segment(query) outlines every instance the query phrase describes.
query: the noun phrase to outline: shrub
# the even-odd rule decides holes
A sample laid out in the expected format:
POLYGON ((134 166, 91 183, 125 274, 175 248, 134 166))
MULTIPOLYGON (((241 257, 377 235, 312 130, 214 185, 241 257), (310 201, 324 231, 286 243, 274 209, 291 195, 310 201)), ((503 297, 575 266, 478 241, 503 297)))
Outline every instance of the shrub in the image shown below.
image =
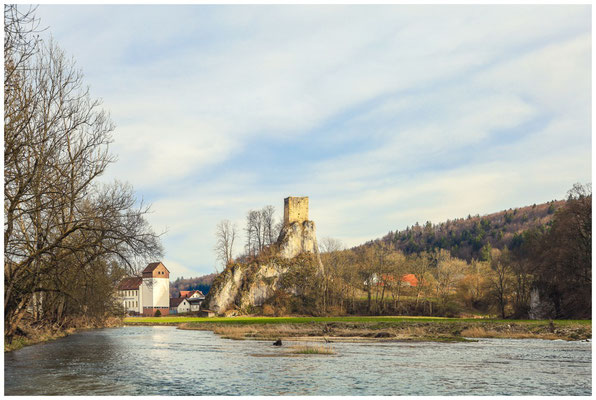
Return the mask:
POLYGON ((303 346, 293 346, 292 354, 325 354, 329 355, 334 354, 334 349, 330 346, 321 346, 317 345, 313 346, 305 345, 303 346))
POLYGON ((160 317, 161 315, 161 314, 160 310, 157 310, 154 315, 156 317, 160 317))
POLYGON ((268 304, 265 304, 262 308, 262 314, 266 316, 274 316, 275 314, 275 310, 273 306, 268 304))

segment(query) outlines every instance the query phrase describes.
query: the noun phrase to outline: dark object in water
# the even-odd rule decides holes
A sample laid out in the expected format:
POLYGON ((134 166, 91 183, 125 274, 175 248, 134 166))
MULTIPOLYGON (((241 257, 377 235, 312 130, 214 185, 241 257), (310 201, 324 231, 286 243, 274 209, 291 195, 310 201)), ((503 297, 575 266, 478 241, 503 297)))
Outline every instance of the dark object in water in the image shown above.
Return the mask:
POLYGON ((282 346, 282 342, 281 339, 279 339, 272 344, 275 346, 282 346))
POLYGON ((387 338, 393 336, 390 333, 386 332, 379 332, 373 336, 376 338, 387 338))

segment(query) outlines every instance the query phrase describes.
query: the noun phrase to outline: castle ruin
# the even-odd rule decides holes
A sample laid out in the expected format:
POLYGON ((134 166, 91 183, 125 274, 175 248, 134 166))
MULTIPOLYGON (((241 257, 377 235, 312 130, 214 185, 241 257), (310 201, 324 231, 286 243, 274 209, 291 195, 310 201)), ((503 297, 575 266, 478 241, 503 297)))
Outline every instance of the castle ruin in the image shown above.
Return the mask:
POLYGON ((295 222, 302 223, 308 220, 309 197, 288 197, 284 199, 284 225, 288 225, 295 222))
POLYGON ((315 222, 308 219, 309 197, 286 197, 284 201, 284 223, 275 247, 276 255, 268 260, 251 264, 236 263, 228 265, 224 270, 215 280, 209 293, 204 302, 205 307, 219 314, 246 309, 250 306, 261 306, 278 290, 284 290, 291 295, 296 293, 296 289, 283 283, 281 278, 290 270, 310 262, 322 272, 322 266, 317 244, 315 222))

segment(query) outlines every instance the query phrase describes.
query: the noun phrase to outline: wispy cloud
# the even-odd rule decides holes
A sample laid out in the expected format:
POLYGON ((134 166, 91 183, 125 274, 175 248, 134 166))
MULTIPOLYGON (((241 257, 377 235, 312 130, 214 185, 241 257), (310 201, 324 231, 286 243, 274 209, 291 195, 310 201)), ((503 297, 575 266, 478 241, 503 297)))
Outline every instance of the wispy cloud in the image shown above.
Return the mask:
POLYGON ((102 97, 117 126, 113 149, 120 159, 105 178, 129 180, 146 200, 153 202, 150 220, 157 230, 169 230, 164 239, 167 263, 174 276, 210 273, 215 262, 213 251, 215 224, 224 218, 236 221, 241 229, 246 211, 273 203, 280 214, 284 196, 308 194, 319 235, 337 237, 351 246, 414 223, 480 214, 562 197, 575 181, 591 181, 591 7, 585 6, 386 6, 41 6, 37 12, 62 47, 75 57, 85 73, 94 95, 102 97))

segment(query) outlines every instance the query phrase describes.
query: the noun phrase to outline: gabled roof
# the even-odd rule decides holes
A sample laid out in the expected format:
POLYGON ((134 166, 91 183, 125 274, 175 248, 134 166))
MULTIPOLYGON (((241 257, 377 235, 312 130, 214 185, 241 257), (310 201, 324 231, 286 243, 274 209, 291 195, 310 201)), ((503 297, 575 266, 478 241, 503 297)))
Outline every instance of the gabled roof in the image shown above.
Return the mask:
POLYGON ((159 262, 149 263, 148 265, 143 271, 143 273, 150 273, 154 271, 160 264, 164 266, 165 269, 169 272, 170 272, 165 266, 163 263, 159 262))
POLYGON ((185 300, 187 299, 183 298, 170 298, 170 307, 177 307, 185 300))
POLYGON ((204 294, 199 290, 189 290, 185 291, 180 291, 180 295, 179 297, 183 298, 187 298, 195 294, 196 293, 200 296, 204 297, 204 294))
POLYGON ((142 278, 138 277, 129 277, 131 278, 126 278, 122 280, 119 284, 117 288, 119 290, 138 290, 140 285, 142 284, 142 278))

